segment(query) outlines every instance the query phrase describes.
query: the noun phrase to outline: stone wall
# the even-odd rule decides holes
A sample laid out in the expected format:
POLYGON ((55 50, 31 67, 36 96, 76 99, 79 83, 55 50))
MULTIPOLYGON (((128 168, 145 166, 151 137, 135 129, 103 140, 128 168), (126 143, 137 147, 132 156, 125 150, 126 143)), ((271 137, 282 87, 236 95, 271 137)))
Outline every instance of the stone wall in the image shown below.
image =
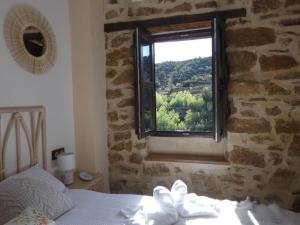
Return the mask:
POLYGON ((110 168, 110 179, 111 191, 117 193, 134 193, 151 194, 153 186, 160 184, 170 187, 173 181, 179 178, 187 182, 191 191, 213 197, 233 199, 243 199, 248 195, 261 202, 276 202, 285 207, 290 207, 297 197, 295 193, 300 191, 300 45, 300 0, 222 0, 216 1, 202 0, 146 0, 142 2, 130 3, 123 0, 110 0, 106 5, 106 23, 113 22, 154 18, 185 14, 202 13, 214 10, 221 10, 245 7, 248 15, 244 18, 233 19, 227 20, 227 49, 230 71, 229 100, 231 107, 231 113, 228 123, 228 137, 226 143, 230 162, 230 166, 220 166, 185 163, 174 163, 148 162, 143 160, 147 152, 147 140, 137 140, 134 129, 134 78, 132 49, 133 45, 132 35, 133 31, 121 31, 106 34, 106 59, 107 95, 109 133, 108 137, 110 168))

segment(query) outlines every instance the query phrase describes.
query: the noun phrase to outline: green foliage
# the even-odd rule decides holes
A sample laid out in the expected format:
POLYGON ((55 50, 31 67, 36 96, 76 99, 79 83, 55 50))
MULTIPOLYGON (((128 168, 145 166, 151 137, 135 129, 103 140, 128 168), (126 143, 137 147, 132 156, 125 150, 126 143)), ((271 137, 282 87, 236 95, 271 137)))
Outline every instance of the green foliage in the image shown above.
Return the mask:
POLYGON ((163 131, 176 131, 181 130, 199 132, 207 132, 212 131, 213 121, 212 83, 212 60, 210 56, 206 58, 199 58, 178 62, 164 62, 155 65, 156 83, 156 117, 157 129, 163 131))
POLYGON ((158 130, 166 131, 170 131, 183 130, 201 132, 208 131, 212 131, 212 103, 211 98, 206 97, 206 98, 196 96, 187 91, 179 92, 175 94, 172 94, 169 98, 162 94, 156 92, 157 109, 156 114, 157 118, 157 126, 158 130))
POLYGON ((169 111, 165 106, 161 106, 163 107, 158 108, 156 114, 157 118, 157 126, 158 130, 164 131, 177 130, 186 130, 184 122, 180 120, 179 115, 178 113, 173 110, 169 111))
POLYGON ((166 96, 157 92, 156 93, 156 104, 157 108, 159 108, 163 106, 168 107, 167 104, 168 106, 168 100, 166 96))

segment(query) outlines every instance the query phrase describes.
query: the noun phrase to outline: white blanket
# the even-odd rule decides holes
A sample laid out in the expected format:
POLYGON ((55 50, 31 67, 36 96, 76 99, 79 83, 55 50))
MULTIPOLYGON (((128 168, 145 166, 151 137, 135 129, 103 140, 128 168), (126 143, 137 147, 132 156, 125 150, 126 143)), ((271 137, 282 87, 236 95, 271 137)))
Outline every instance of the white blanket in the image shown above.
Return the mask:
MULTIPOLYGON (((76 206, 71 210, 57 219, 55 222, 59 225, 122 225, 126 224, 126 218, 120 214, 120 210, 132 205, 136 206, 147 205, 147 202, 153 201, 153 198, 149 196, 121 194, 107 194, 83 190, 71 190, 66 193, 73 201, 76 206)), ((280 221, 277 225, 300 225, 300 213, 296 213, 275 207, 274 205, 260 205, 250 202, 237 203, 236 201, 222 200, 219 205, 220 207, 220 212, 218 217, 209 217, 179 218, 179 221, 174 225, 258 225, 270 225, 276 221, 280 221), (257 220, 264 220, 264 222, 260 224, 257 220), (273 215, 267 214, 272 211, 273 215)))

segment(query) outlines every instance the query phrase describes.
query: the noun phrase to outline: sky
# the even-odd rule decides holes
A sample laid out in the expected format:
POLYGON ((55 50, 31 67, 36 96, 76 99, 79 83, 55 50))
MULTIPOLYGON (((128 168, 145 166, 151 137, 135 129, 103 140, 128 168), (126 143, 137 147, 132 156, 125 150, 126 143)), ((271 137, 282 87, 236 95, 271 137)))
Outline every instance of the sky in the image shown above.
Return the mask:
POLYGON ((206 38, 204 39, 189 40, 183 41, 165 42, 155 43, 154 48, 155 46, 155 63, 160 63, 166 61, 182 61, 195 58, 198 57, 207 57, 212 55, 212 42, 211 38, 206 38))

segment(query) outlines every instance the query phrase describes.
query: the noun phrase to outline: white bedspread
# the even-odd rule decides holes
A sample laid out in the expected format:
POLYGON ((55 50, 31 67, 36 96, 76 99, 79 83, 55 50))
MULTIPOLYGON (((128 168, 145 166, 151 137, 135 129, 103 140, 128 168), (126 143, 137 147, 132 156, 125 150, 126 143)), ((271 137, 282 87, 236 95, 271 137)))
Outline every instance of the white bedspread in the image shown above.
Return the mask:
MULTIPOLYGON (((107 194, 83 190, 71 190, 66 193, 74 201, 75 207, 71 210, 56 220, 57 225, 126 225, 126 219, 120 214, 120 210, 127 206, 134 206, 146 204, 152 204, 153 200, 152 197, 139 195, 111 194, 107 194)), ((293 213, 289 211, 279 209, 274 205, 267 206, 257 205, 249 205, 245 204, 241 207, 237 209, 237 203, 232 201, 221 201, 221 210, 218 218, 201 218, 181 219, 176 225, 300 225, 300 214, 293 213)))

